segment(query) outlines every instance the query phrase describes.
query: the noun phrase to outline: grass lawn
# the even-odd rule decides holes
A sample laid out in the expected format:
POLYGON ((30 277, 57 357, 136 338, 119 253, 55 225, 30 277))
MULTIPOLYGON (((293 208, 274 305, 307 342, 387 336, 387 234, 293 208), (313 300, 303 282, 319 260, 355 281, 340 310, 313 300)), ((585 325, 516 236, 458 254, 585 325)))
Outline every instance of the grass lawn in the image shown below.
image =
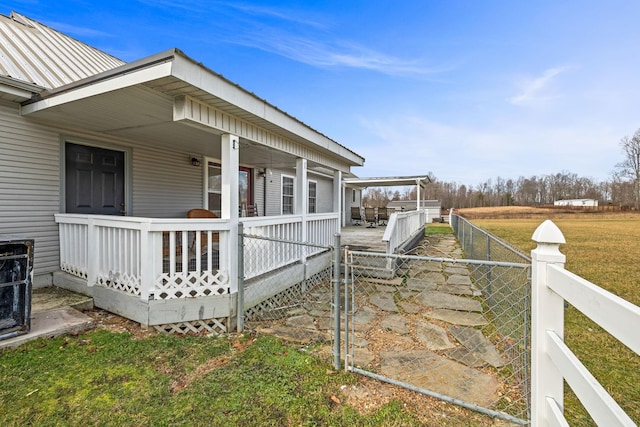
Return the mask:
MULTIPOLYGON (((535 246, 535 242, 531 241, 532 234, 544 219, 551 218, 564 234, 567 243, 559 248, 567 256, 565 268, 636 305, 640 305, 640 215, 562 215, 558 217, 548 216, 543 218, 475 219, 473 223, 529 253, 535 246)), ((565 314, 565 339, 569 346, 590 371, 636 423, 640 424, 640 357, 620 343, 574 308, 569 306, 565 314)), ((571 425, 594 425, 574 395, 569 391, 565 396, 565 413, 571 425)))
POLYGON ((132 332, 117 332, 102 328, 79 335, 37 340, 9 350, 0 350, 0 426, 338 426, 494 426, 494 421, 487 417, 444 402, 357 375, 333 370, 325 347, 287 344, 271 336, 180 336, 141 332, 136 324, 132 332))

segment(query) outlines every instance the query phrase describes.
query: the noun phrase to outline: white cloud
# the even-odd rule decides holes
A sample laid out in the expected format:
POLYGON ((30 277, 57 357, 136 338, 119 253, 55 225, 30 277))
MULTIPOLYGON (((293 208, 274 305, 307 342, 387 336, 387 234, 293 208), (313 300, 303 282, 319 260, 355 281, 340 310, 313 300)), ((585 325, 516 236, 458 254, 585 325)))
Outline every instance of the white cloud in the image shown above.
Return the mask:
POLYGON ((509 102, 515 105, 526 105, 542 101, 546 101, 558 97, 559 95, 553 92, 551 87, 556 77, 570 69, 568 66, 564 66, 547 69, 539 77, 525 79, 520 85, 521 87, 518 94, 510 98, 509 102))

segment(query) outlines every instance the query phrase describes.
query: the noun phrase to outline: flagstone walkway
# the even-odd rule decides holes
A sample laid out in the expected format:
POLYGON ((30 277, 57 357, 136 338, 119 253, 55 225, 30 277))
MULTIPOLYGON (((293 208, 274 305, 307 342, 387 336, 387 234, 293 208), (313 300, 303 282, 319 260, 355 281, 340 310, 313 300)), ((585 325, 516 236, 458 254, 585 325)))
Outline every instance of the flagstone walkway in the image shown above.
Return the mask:
MULTIPOLYGON (((481 293, 472 283, 469 268, 464 264, 435 261, 410 261, 401 266, 403 276, 389 280, 360 277, 355 278, 355 309, 348 329, 355 331, 349 338, 353 347, 353 365, 389 378, 484 407, 491 407, 499 398, 501 383, 493 369, 504 367, 505 361, 494 345, 480 331, 487 324, 482 305, 477 297, 481 293)), ((260 332, 274 334, 284 339, 302 342, 330 341, 333 327, 330 308, 331 290, 326 288, 314 290, 313 300, 327 302, 297 307, 282 324, 260 329, 260 332)), ((462 251, 454 236, 447 234, 430 236, 413 253, 417 255, 442 258, 462 258, 462 251)))

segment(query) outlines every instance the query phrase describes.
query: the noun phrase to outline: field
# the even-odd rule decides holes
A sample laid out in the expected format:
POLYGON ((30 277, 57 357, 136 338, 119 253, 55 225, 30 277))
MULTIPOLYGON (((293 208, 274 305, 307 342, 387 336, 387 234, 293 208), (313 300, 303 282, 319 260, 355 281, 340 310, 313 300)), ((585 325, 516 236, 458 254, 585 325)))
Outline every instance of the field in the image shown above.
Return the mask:
MULTIPOLYGON (((640 305, 640 215, 629 213, 608 213, 586 214, 574 212, 541 211, 534 208, 487 208, 458 211, 464 216, 472 217, 473 223, 528 253, 536 246, 530 237, 544 219, 552 219, 564 234, 567 243, 559 248, 567 257, 565 268, 636 305, 640 305)), ((640 357, 625 347, 571 306, 567 308, 565 320, 565 340, 580 359, 636 423, 640 423, 640 357)), ((565 412, 572 425, 592 425, 588 416, 572 393, 566 393, 565 412)))

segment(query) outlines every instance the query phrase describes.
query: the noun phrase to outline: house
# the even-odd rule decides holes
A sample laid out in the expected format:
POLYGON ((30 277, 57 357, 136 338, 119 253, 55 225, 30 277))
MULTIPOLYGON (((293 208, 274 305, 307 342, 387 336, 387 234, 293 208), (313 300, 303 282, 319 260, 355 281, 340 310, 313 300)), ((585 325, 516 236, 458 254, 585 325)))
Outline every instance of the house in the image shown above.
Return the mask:
POLYGON ((592 199, 564 199, 562 200, 558 200, 554 201, 554 206, 559 206, 580 207, 598 207, 598 200, 592 199))
MULTIPOLYGON (((438 200, 420 200, 420 208, 427 211, 427 222, 440 221, 441 217, 441 202, 438 200)), ((395 211, 402 211, 416 209, 417 204, 416 200, 397 200, 388 202, 387 208, 391 209, 395 211)))
MULTIPOLYGON (((233 328, 238 295, 238 227, 249 233, 329 245, 345 218, 343 176, 352 175, 351 168, 365 163, 363 157, 230 81, 175 48, 129 63, 125 62, 19 14, 0 16, 0 167, 0 233, 35 238, 34 286, 56 285, 93 296, 95 305, 147 325, 170 329, 186 325, 224 332, 233 328), (214 213, 217 218, 187 218, 188 211, 198 207, 214 213)), ((264 250, 262 266, 243 273, 248 282, 281 267, 299 268, 300 281, 331 264, 320 249, 313 253, 284 255, 264 250)))

